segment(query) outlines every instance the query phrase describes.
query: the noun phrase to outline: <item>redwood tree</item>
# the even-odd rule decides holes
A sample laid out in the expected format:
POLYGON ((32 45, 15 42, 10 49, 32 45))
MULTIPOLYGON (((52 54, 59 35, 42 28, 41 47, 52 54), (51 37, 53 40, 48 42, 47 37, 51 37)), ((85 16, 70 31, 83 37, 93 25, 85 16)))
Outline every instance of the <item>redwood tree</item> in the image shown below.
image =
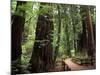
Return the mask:
MULTIPOLYGON (((26 2, 22 1, 17 1, 17 4, 15 13, 18 13, 13 15, 12 13, 12 19, 11 32, 11 59, 12 63, 11 61, 12 65, 16 66, 19 62, 20 65, 21 61, 21 56, 22 50, 21 46, 22 34, 24 26, 25 20, 25 10, 20 9, 20 7, 24 5, 26 2), (16 64, 12 61, 17 61, 16 64)), ((20 68, 18 67, 17 69, 19 70, 18 73, 20 73, 20 68)))
POLYGON ((91 16, 90 8, 88 6, 86 9, 86 17, 87 15, 86 19, 87 25, 88 37, 88 45, 89 49, 88 50, 88 54, 89 56, 93 56, 94 52, 95 52, 94 43, 94 39, 93 28, 91 16))
MULTIPOLYGON (((38 72, 38 73, 41 72, 46 72, 50 71, 51 67, 52 69, 53 59, 53 54, 52 56, 53 52, 53 48, 51 43, 52 41, 52 34, 51 36, 53 28, 53 23, 51 19, 52 19, 52 15, 51 17, 50 12, 47 13, 39 14, 37 22, 36 33, 35 42, 33 48, 33 50, 30 62, 31 66, 31 70, 33 73, 38 72)), ((46 6, 44 5, 49 6, 51 5, 49 4, 41 3, 40 6, 40 11, 43 7, 41 6, 46 6)))
POLYGON ((82 16, 83 32, 81 39, 82 44, 81 42, 82 45, 82 48, 85 48, 87 50, 88 54, 88 56, 91 56, 89 57, 93 56, 94 52, 95 52, 95 48, 94 43, 95 45, 94 40, 93 26, 91 16, 90 8, 87 6, 82 6, 81 9, 81 13, 83 13, 82 16))

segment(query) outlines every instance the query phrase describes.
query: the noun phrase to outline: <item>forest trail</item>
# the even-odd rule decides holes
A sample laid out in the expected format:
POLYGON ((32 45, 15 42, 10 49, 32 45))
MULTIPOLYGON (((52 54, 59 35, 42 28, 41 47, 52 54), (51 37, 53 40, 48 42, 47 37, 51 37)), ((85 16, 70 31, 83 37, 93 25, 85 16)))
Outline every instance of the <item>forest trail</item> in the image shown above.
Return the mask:
POLYGON ((86 66, 80 65, 73 62, 71 58, 67 58, 69 59, 65 59, 64 63, 65 61, 65 65, 66 63, 67 65, 72 71, 79 70, 85 70, 94 69, 94 67, 90 65, 86 66))

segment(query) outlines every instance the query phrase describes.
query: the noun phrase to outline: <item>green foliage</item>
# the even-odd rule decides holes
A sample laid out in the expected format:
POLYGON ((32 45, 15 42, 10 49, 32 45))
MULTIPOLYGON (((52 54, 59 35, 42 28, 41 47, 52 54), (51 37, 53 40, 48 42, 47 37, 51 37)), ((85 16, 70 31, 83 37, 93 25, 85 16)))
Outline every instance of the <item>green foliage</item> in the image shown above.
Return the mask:
POLYGON ((38 13, 42 15, 42 14, 46 14, 50 12, 51 10, 51 6, 45 5, 40 5, 41 8, 38 13))
POLYGON ((23 54, 23 56, 21 58, 22 64, 26 66, 27 68, 30 58, 31 57, 23 54))
MULTIPOLYGON (((44 46, 45 46, 45 42, 48 42, 48 40, 35 40, 36 35, 36 31, 38 15, 42 14, 40 15, 51 13, 49 14, 53 17, 52 18, 54 29, 52 31, 51 36, 53 36, 52 40, 54 41, 52 42, 51 42, 53 46, 53 51, 55 51, 57 46, 59 46, 59 50, 57 56, 57 61, 61 61, 63 59, 61 58, 66 58, 70 56, 70 53, 72 57, 87 58, 87 52, 81 52, 83 51, 79 52, 77 50, 77 54, 75 54, 76 50, 74 44, 74 39, 76 44, 78 39, 79 40, 81 39, 77 35, 82 33, 82 19, 85 19, 82 17, 81 16, 85 14, 84 12, 80 12, 82 8, 80 8, 80 5, 70 5, 54 4, 50 5, 46 4, 42 5, 40 4, 42 3, 28 2, 24 5, 18 6, 18 9, 15 13, 16 8, 16 4, 17 4, 16 0, 12 0, 11 9, 11 11, 13 14, 23 16, 23 14, 21 14, 21 11, 25 11, 25 22, 24 29, 22 37, 22 55, 21 60, 24 68, 25 67, 28 65, 28 64, 31 57, 31 54, 34 46, 34 42, 41 43, 39 47, 44 46), (61 23, 61 29, 60 27, 61 32, 59 33, 58 34, 59 23, 61 23), (60 35, 60 40, 58 44, 57 42, 58 38, 60 35), (60 16, 57 14, 60 13, 60 16), (59 8, 56 7, 59 6, 59 8)), ((96 21, 96 15, 95 8, 92 9, 95 9, 90 12, 92 12, 91 17, 92 15, 92 20, 95 25, 96 21)), ((15 66, 12 67, 16 70, 15 71, 17 70, 15 66)))
POLYGON ((11 0, 11 13, 13 14, 15 12, 16 8, 16 4, 17 4, 16 0, 11 0))
POLYGON ((74 57, 75 57, 75 49, 71 50, 71 56, 74 57))
POLYGON ((26 10, 26 15, 25 19, 26 23, 25 21, 24 31, 22 37, 23 37, 22 42, 22 57, 21 58, 23 59, 21 59, 23 66, 23 67, 27 67, 29 63, 29 61, 31 57, 31 55, 33 48, 35 37, 36 24, 38 16, 37 10, 38 12, 39 9, 38 8, 38 4, 40 3, 26 2, 28 3, 24 6, 26 7, 20 7, 24 10, 26 10), (33 11, 33 7, 36 7, 37 9, 36 10, 34 9, 33 11))

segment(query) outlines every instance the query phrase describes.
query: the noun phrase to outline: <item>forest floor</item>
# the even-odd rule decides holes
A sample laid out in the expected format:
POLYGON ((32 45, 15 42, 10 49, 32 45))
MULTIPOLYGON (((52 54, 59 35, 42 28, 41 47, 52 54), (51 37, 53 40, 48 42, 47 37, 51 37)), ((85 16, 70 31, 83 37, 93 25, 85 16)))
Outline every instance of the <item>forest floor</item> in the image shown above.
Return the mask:
POLYGON ((87 65, 80 65, 74 62, 73 62, 71 58, 66 59, 64 60, 65 64, 65 66, 63 66, 61 62, 58 62, 55 68, 54 67, 55 71, 55 72, 66 71, 71 71, 84 70, 88 70, 95 69, 95 67, 89 64, 87 65), (67 69, 66 67, 67 65, 67 69))
MULTIPOLYGON (((54 68, 49 71, 52 72, 60 72, 63 71, 61 72, 66 71, 73 71, 86 70, 90 70, 95 69, 95 66, 93 66, 90 64, 80 65, 72 61, 72 58, 66 58, 68 59, 63 59, 65 60, 61 61, 56 62, 56 64, 54 68), (66 64, 63 64, 64 63, 66 64)), ((32 73, 27 70, 22 70, 26 72, 24 73, 32 73)))
POLYGON ((74 62, 73 62, 71 58, 67 58, 69 59, 65 59, 65 64, 69 65, 67 66, 72 70, 70 71, 81 70, 85 70, 94 69, 95 67, 89 64, 87 65, 81 65, 77 64, 74 62))

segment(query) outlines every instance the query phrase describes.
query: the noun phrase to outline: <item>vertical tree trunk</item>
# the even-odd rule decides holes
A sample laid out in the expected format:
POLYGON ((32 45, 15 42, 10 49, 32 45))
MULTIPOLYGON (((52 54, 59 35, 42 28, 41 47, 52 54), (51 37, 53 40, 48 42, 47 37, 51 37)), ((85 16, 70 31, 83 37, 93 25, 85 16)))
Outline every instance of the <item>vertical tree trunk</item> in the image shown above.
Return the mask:
POLYGON ((87 29, 86 20, 84 19, 82 19, 82 22, 83 32, 81 36, 81 42, 80 40, 81 47, 82 52, 83 51, 87 51, 88 49, 88 36, 87 29))
POLYGON ((86 14, 85 7, 87 6, 81 6, 80 11, 81 16, 82 20, 82 34, 80 36, 80 42, 79 40, 80 47, 80 51, 83 52, 87 52, 88 48, 88 33, 87 28, 86 17, 85 12, 86 14))
POLYGON ((66 42, 65 40, 66 44, 67 54, 67 56, 71 57, 70 45, 69 38, 68 26, 67 23, 65 28, 66 38, 66 42))
POLYGON ((87 50, 88 54, 88 56, 91 56, 89 57, 93 56, 93 55, 95 51, 94 44, 94 40, 93 27, 92 22, 91 15, 89 7, 84 6, 83 8, 82 6, 82 10, 81 13, 83 13, 82 18, 84 19, 82 20, 83 26, 83 33, 81 38, 82 42, 82 48, 85 48, 87 50))
POLYGON ((60 38, 61 28, 61 18, 60 9, 59 5, 57 5, 58 13, 58 34, 57 45, 55 49, 54 56, 54 61, 56 61, 57 55, 59 51, 60 42, 60 38))
MULTIPOLYGON (((52 19, 52 16, 48 13, 49 14, 45 14, 39 15, 37 23, 36 34, 35 42, 34 45, 32 54, 30 62, 32 69, 30 70, 34 73, 35 73, 39 72, 37 73, 42 72, 47 72, 52 68, 53 60, 53 54, 52 56, 53 52, 53 48, 51 43, 52 41, 52 36, 51 36, 53 28, 53 23, 51 19, 52 19)), ((45 3, 41 3, 40 5, 45 5, 45 3)), ((40 9, 42 8, 41 6, 40 9)), ((48 5, 49 7, 49 4, 48 5)))
POLYGON ((76 53, 76 33, 75 24, 75 20, 73 20, 73 27, 74 39, 74 47, 76 53))
POLYGON ((88 46, 89 44, 88 54, 89 56, 93 56, 95 48, 94 47, 94 40, 93 27, 92 22, 91 15, 89 7, 87 7, 86 10, 86 17, 87 15, 86 20, 87 24, 88 36, 88 46))
POLYGON ((68 14, 66 12, 66 7, 64 10, 65 16, 68 16, 66 17, 65 18, 65 22, 66 26, 65 24, 65 29, 66 41, 65 41, 67 52, 66 51, 67 55, 67 56, 71 57, 70 45, 69 36, 69 29, 68 31, 69 25, 69 19, 68 21, 69 17, 68 14))
MULTIPOLYGON (((20 11, 19 12, 18 15, 13 15, 12 18, 13 22, 12 20, 11 33, 11 60, 13 65, 13 61, 17 61, 17 65, 19 63, 20 65, 21 61, 21 56, 22 50, 21 46, 22 34, 24 26, 25 20, 25 11, 20 10, 18 7, 23 5, 24 3, 25 5, 25 2, 17 1, 17 5, 15 13, 16 12, 20 11), (20 13, 22 13, 22 16, 20 16, 20 13)), ((16 64, 15 65, 16 67, 16 64)), ((19 68, 18 67, 18 69, 19 69, 19 68)), ((19 72, 18 71, 18 73, 19 73, 19 72)))
POLYGON ((79 9, 78 6, 71 5, 71 16, 73 28, 73 42, 75 53, 76 55, 77 51, 77 33, 78 21, 80 21, 76 18, 79 18, 78 13, 79 13, 79 9), (76 15, 76 16, 75 17, 75 15, 76 15))

